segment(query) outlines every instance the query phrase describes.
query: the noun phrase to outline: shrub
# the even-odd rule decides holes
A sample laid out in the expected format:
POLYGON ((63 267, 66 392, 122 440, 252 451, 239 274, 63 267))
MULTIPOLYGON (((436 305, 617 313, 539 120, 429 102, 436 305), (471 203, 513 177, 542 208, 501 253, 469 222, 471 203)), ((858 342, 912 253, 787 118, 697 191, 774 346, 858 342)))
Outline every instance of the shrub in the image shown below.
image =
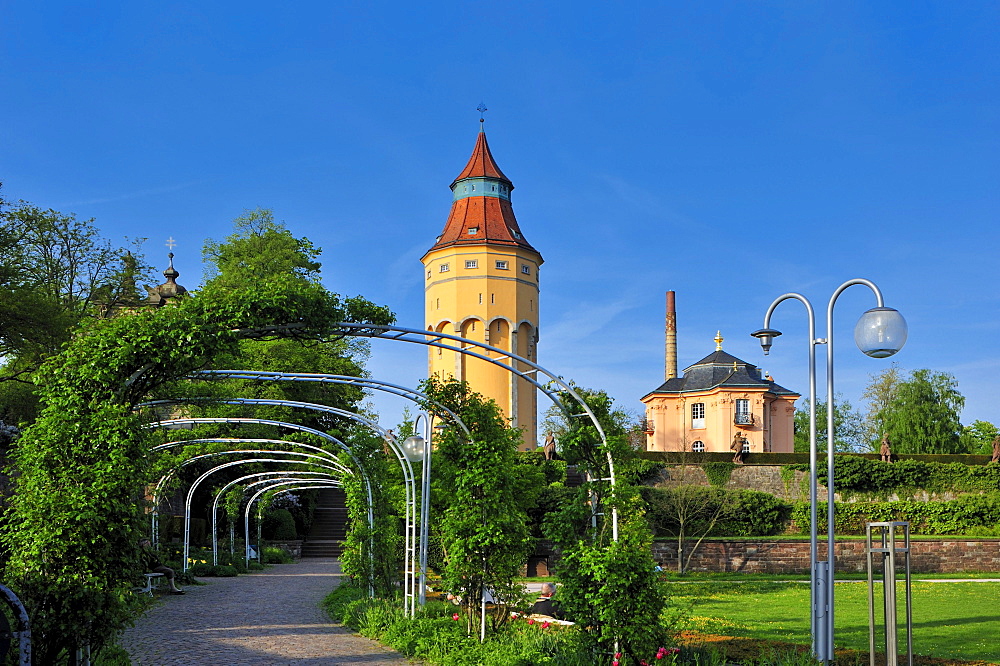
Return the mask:
POLYGON ((263 562, 266 564, 287 564, 293 562, 293 558, 288 552, 281 548, 275 547, 265 547, 263 550, 263 562))
POLYGON ((732 472, 735 468, 737 464, 730 462, 709 462, 702 465, 710 484, 714 487, 723 488, 729 482, 732 472))
POLYGON ((684 486, 679 488, 643 488, 641 492, 647 507, 647 516, 657 536, 677 535, 680 520, 685 519, 685 534, 700 535, 704 533, 713 517, 721 511, 716 524, 708 534, 712 536, 738 536, 747 537, 776 535, 785 531, 792 514, 792 505, 768 493, 750 490, 725 490, 713 487, 684 486))
MULTIPOLYGON (((1000 521, 1000 491, 979 495, 967 495, 948 502, 928 502, 906 501, 851 503, 838 503, 835 512, 835 529, 841 533, 864 534, 866 522, 903 521, 909 522, 912 534, 964 535, 974 531, 978 533, 995 530, 1000 521)), ((809 504, 804 502, 796 504, 793 510, 793 521, 801 533, 809 531, 809 504)), ((819 503, 819 529, 826 530, 826 503, 819 503)))
POLYGON ((965 492, 994 491, 1000 489, 1000 464, 970 465, 960 462, 948 462, 929 460, 933 456, 924 456, 920 459, 906 458, 889 463, 858 456, 837 456, 835 460, 834 477, 835 488, 838 492, 850 494, 858 493, 884 496, 895 493, 899 494, 921 490, 932 492, 956 491, 965 492))
POLYGON ((262 526, 262 532, 265 538, 271 540, 293 540, 297 538, 297 534, 295 521, 291 513, 288 509, 281 508, 269 511, 265 516, 262 526))
POLYGON ((238 575, 237 567, 227 565, 212 566, 208 575, 215 577, 234 577, 238 575))
POLYGON ((211 573, 213 566, 205 563, 196 563, 189 568, 189 573, 193 576, 204 577, 214 575, 211 573))

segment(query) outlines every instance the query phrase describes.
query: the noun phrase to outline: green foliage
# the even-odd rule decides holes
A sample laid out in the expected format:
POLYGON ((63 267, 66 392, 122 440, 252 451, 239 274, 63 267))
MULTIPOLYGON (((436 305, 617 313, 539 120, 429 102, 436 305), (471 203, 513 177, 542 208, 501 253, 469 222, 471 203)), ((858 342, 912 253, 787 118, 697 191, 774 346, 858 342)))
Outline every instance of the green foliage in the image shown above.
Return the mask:
POLYGON ((703 464, 702 467, 710 483, 713 487, 722 488, 726 486, 730 480, 732 471, 738 466, 734 463, 729 461, 725 462, 708 462, 703 464))
POLYGON ((209 266, 206 271, 206 289, 244 289, 262 279, 278 278, 303 283, 319 284, 321 264, 317 260, 321 251, 307 238, 295 238, 283 223, 275 222, 272 210, 257 208, 246 212, 234 220, 235 231, 222 243, 211 240, 206 242, 203 255, 209 266))
POLYGON ((642 488, 642 496, 648 507, 648 518, 657 536, 677 536, 681 529, 680 518, 684 513, 677 508, 676 504, 688 501, 703 509, 686 517, 689 522, 685 527, 688 534, 705 534, 709 536, 737 536, 744 537, 777 535, 784 531, 790 517, 791 505, 768 493, 750 490, 729 490, 691 486, 674 488, 642 488))
POLYGON ((38 415, 38 401, 31 375, 45 359, 54 354, 80 324, 88 319, 106 316, 124 306, 134 305, 142 299, 136 288, 136 280, 149 276, 149 267, 124 248, 116 248, 100 236, 93 220, 78 220, 72 216, 22 202, 10 210, 0 210, 0 316, 0 380, 1 384, 0 417, 12 423, 28 423, 38 415))
POLYGON ((213 565, 206 563, 199 562, 190 566, 188 570, 193 576, 202 577, 211 576, 212 574, 213 565))
POLYGON ((133 409, 148 396, 177 383, 190 372, 211 365, 219 356, 232 353, 243 340, 268 338, 325 339, 338 321, 391 322, 391 313, 359 298, 343 300, 316 284, 304 284, 279 277, 261 279, 242 289, 209 289, 174 306, 143 310, 126 316, 95 320, 78 332, 35 376, 44 406, 39 418, 24 431, 14 450, 18 489, 10 504, 0 540, 9 555, 2 576, 28 607, 38 663, 56 663, 81 643, 100 648, 132 620, 135 598, 130 589, 142 568, 137 543, 145 524, 141 498, 153 477, 148 450, 151 438, 133 409))
MULTIPOLYGON (((838 394, 834 402, 834 442, 835 452, 870 450, 870 444, 866 439, 866 434, 862 415, 842 396, 838 394)), ((810 449, 809 444, 809 400, 805 399, 794 415, 794 451, 808 453, 810 449)), ((827 425, 827 405, 825 401, 817 400, 816 407, 817 451, 826 451, 827 447, 826 429, 827 425)))
MULTIPOLYGON (((460 612, 458 622, 452 618, 458 609, 449 603, 429 602, 413 619, 404 617, 398 600, 367 599, 361 589, 340 585, 325 599, 324 606, 334 622, 342 622, 366 636, 380 640, 406 655, 420 659, 423 663, 452 666, 591 666, 596 663, 610 663, 611 655, 596 654, 578 626, 546 626, 541 622, 528 623, 524 618, 504 624, 499 630, 487 634, 487 641, 480 643, 478 635, 467 633, 464 613, 460 612)), ((644 656, 652 664, 655 660, 656 648, 644 656)))
MULTIPOLYGON (((867 522, 902 521, 910 522, 912 534, 921 534, 997 536, 996 526, 1000 523, 1000 491, 976 495, 964 495, 954 500, 943 502, 924 502, 910 501, 837 503, 835 511, 835 530, 842 534, 864 534, 867 522)), ((795 503, 791 517, 801 533, 809 531, 809 503, 795 503)), ((819 503, 819 530, 826 530, 826 512, 825 503, 819 503)))
MULTIPOLYGON (((574 498, 546 516, 543 526, 547 535, 561 551, 557 572, 562 585, 559 595, 561 607, 566 616, 582 627, 581 638, 595 653, 613 652, 616 645, 623 655, 623 664, 653 654, 665 640, 665 630, 659 619, 666 603, 665 590, 655 573, 651 552, 652 536, 638 488, 620 478, 613 488, 605 480, 609 475, 609 457, 620 468, 628 468, 626 460, 635 455, 629 439, 630 427, 605 392, 577 389, 597 418, 607 437, 603 443, 596 427, 586 418, 571 418, 559 442, 562 455, 571 463, 576 462, 588 470, 593 480, 576 489, 574 498), (614 539, 610 516, 617 511, 618 539, 614 539)), ((561 399, 575 413, 581 412, 571 394, 563 393, 561 399)))
MULTIPOLYGON (((543 476, 537 466, 517 465, 517 449, 522 440, 520 431, 509 426, 496 403, 470 390, 467 384, 451 379, 445 382, 433 377, 421 383, 423 392, 458 415, 470 430, 471 440, 452 422, 445 420, 446 427, 436 439, 437 451, 434 460, 434 530, 443 555, 442 581, 446 589, 466 599, 480 599, 484 587, 492 592, 501 609, 494 618, 494 624, 502 624, 508 617, 502 610, 519 596, 515 580, 534 543, 529 533, 527 510, 537 502, 543 476), (512 474, 518 466, 523 473, 533 473, 534 483, 525 483, 524 474, 512 474)), ((435 404, 427 403, 423 407, 433 412, 435 404)))
POLYGON ((882 433, 888 435, 894 453, 964 453, 961 439, 962 427, 958 417, 966 401, 958 390, 958 383, 952 375, 925 369, 919 369, 912 372, 907 379, 897 385, 889 401, 874 417, 882 433))
POLYGON ((1000 429, 995 425, 989 422, 980 420, 975 420, 972 424, 963 428, 960 438, 961 442, 961 449, 966 452, 973 454, 986 455, 992 455, 992 444, 995 438, 1000 435, 1000 429))
POLYGON ((236 577, 239 572, 235 566, 229 565, 218 565, 210 568, 209 573, 206 575, 213 577, 236 577))
POLYGON ((264 547, 262 555, 264 564, 288 564, 294 561, 292 555, 282 548, 276 547, 264 547))
MULTIPOLYGON (((355 430, 348 439, 352 452, 366 471, 372 495, 372 513, 375 522, 373 531, 368 522, 368 491, 360 474, 342 480, 348 512, 348 530, 341 559, 342 570, 359 585, 372 589, 379 597, 391 596, 396 588, 402 568, 402 527, 403 505, 402 474, 397 464, 390 467, 384 448, 388 445, 369 430, 355 430)), ((347 464, 350 459, 343 453, 340 458, 347 464)))
POLYGON ((889 463, 856 456, 836 456, 834 470, 834 482, 837 492, 853 494, 869 494, 873 496, 885 496, 893 493, 902 494, 920 490, 931 492, 975 492, 1000 490, 1000 464, 991 463, 983 466, 958 463, 925 462, 920 460, 904 459, 889 463))
POLYGON ((274 540, 293 540, 297 538, 297 533, 294 519, 291 513, 288 509, 281 508, 268 510, 265 514, 262 527, 262 534, 265 539, 274 540))

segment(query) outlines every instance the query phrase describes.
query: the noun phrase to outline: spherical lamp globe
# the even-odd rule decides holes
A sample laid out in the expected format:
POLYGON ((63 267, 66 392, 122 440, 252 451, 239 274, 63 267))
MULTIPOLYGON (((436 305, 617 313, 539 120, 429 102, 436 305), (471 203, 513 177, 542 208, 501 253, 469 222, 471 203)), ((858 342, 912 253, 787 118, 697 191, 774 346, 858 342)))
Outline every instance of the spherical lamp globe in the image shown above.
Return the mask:
POLYGON ((407 459, 411 462, 417 462, 422 461, 424 449, 424 438, 418 435, 413 435, 405 439, 402 443, 402 450, 407 459))
POLYGON ((894 355, 903 347, 907 339, 908 328, 905 319, 896 309, 884 307, 877 307, 869 310, 863 314, 855 326, 854 337, 858 348, 865 354, 874 358, 884 358, 894 355))

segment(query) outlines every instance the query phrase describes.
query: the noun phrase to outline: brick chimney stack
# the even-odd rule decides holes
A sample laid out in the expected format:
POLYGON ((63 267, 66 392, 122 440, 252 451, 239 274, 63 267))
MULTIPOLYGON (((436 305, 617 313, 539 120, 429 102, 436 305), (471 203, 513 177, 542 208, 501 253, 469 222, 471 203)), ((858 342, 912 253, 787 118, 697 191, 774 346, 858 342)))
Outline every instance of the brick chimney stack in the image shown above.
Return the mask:
POLYGON ((665 380, 678 377, 677 351, 677 329, 675 299, 675 292, 671 290, 666 292, 666 311, 665 334, 665 380))

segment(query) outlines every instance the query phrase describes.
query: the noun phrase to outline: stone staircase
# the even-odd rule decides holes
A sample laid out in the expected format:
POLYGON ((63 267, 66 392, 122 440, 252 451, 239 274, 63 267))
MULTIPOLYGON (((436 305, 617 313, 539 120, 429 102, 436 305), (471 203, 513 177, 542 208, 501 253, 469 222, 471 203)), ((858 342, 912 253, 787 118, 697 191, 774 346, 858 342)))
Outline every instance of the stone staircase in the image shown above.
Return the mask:
POLYGON ((585 478, 584 473, 578 469, 576 465, 568 465, 566 469, 566 474, 565 487, 577 487, 583 485, 585 478))
POLYGON ((338 488, 320 490, 317 499, 317 503, 310 531, 302 545, 302 557, 339 557, 343 549, 343 543, 346 538, 348 519, 344 490, 338 488))

